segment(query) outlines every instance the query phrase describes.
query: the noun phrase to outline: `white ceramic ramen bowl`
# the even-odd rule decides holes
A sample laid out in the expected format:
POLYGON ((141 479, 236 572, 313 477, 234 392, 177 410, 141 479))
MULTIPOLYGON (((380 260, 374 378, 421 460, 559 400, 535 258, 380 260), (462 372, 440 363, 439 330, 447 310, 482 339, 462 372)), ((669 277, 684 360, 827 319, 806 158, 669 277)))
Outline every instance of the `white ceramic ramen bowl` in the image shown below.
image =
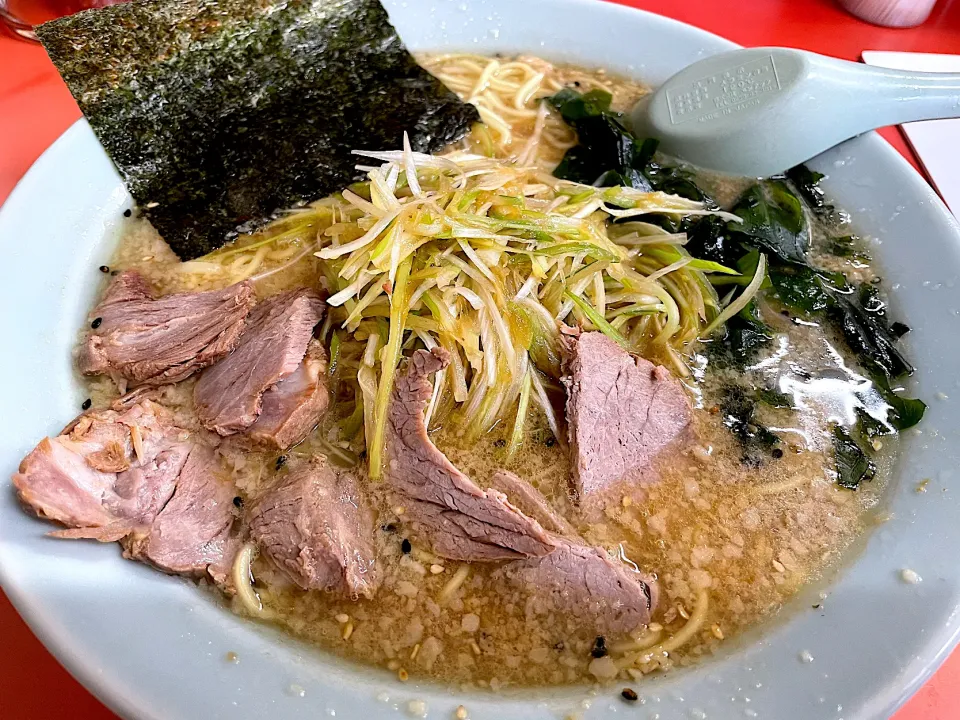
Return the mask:
MULTIPOLYGON (((825 186, 836 201, 855 215, 860 232, 875 238, 873 250, 893 291, 896 314, 912 327, 908 347, 918 369, 914 391, 931 405, 919 431, 909 432, 889 503, 893 518, 871 535, 860 556, 840 573, 818 611, 816 589, 800 597, 781 613, 781 620, 692 669, 634 683, 646 704, 628 708, 611 687, 589 699, 584 689, 535 690, 504 696, 456 693, 428 683, 400 683, 389 673, 356 667, 272 631, 234 617, 196 587, 122 559, 116 546, 46 539, 50 526, 22 514, 9 490, 0 493, 0 581, 38 636, 82 682, 122 716, 160 720, 286 718, 371 718, 404 716, 412 699, 425 701, 430 718, 448 718, 463 703, 474 720, 552 719, 579 711, 584 719, 622 715, 645 718, 768 718, 772 720, 885 717, 929 676, 958 640, 960 589, 960 382, 960 229, 922 178, 880 138, 870 133, 820 157, 813 165, 830 176, 825 186), (914 569, 923 582, 908 585, 900 577, 902 568, 914 569), (914 491, 919 480, 930 479, 925 495, 914 491), (228 651, 239 655, 237 665, 224 661, 228 651)), ((71 348, 101 279, 96 267, 109 259, 131 199, 87 125, 78 121, 30 170, 0 212, 0 339, 0 475, 10 476, 22 456, 45 434, 55 433, 76 414, 83 397, 71 364, 71 348)), ((704 55, 730 49, 733 44, 687 25, 610 4, 573 0, 437 0, 430 3, 392 0, 386 5, 410 48, 533 53, 624 72, 655 84, 704 55)))

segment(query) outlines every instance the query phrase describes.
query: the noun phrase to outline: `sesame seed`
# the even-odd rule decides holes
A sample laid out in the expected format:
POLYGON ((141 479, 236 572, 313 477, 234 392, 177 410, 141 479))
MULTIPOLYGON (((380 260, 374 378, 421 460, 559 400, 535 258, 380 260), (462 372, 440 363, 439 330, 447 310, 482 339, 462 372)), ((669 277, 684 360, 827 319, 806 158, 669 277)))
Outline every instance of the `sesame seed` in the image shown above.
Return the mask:
POLYGON ((409 673, 405 669, 401 667, 398 671, 398 679, 402 682, 407 682, 409 678, 409 673))
POLYGON ((594 644, 591 650, 591 656, 597 659, 606 657, 608 653, 605 643, 605 638, 602 636, 597 636, 594 642, 594 644))
POLYGON ((102 273, 106 274, 110 273, 110 267, 106 265, 103 265, 99 266, 99 271, 102 273))
POLYGON ((233 499, 233 503, 236 508, 241 509, 243 508, 243 499, 239 496, 235 496, 233 499))
POLYGON ((438 564, 434 564, 430 566, 430 572, 435 575, 440 574, 444 572, 444 567, 438 564))
POLYGON ((335 617, 338 623, 343 624, 350 620, 350 616, 345 613, 338 613, 335 617))
POLYGON ((91 408, 92 404, 92 400, 90 398, 86 398, 81 405, 82 410, 86 411, 87 410, 91 408))
POLYGON ((401 550, 403 554, 409 554, 412 550, 412 545, 408 538, 404 538, 401 544, 401 550))
POLYGON ((630 507, 632 504, 632 498, 628 496, 624 496, 622 499, 621 503, 624 508, 630 507))
POLYGON ((638 694, 631 688, 624 688, 621 692, 621 697, 625 700, 631 702, 636 702, 638 699, 638 694))
POLYGON ((786 568, 785 567, 781 562, 777 560, 773 560, 772 564, 775 569, 779 572, 784 572, 786 568))
POLYGON ((468 716, 467 709, 462 705, 457 707, 455 714, 455 718, 458 720, 467 720, 468 716))
POLYGON ((724 640, 724 635, 722 630, 718 624, 714 624, 711 628, 712 634, 719 640, 724 640))

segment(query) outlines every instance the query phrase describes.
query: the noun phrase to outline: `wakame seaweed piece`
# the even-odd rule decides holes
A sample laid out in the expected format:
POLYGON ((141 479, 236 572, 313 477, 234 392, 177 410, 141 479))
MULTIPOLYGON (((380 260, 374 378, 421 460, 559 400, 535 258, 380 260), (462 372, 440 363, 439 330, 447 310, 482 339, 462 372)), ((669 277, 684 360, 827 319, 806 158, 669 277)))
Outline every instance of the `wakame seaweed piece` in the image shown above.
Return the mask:
POLYGON ((781 264, 770 268, 769 277, 777 297, 787 307, 802 314, 809 315, 825 310, 832 305, 833 299, 820 275, 808 265, 781 264))
POLYGON ((687 199, 705 203, 714 210, 718 207, 710 197, 696 184, 693 172, 683 167, 663 164, 650 158, 643 167, 643 171, 654 189, 670 194, 678 195, 687 199))
POLYGON ((904 430, 914 426, 920 422, 924 415, 927 406, 924 402, 918 399, 903 397, 891 388, 886 378, 876 373, 871 379, 880 395, 889 406, 886 420, 890 426, 898 431, 904 430))
POLYGON ((821 173, 812 170, 803 163, 787 171, 786 175, 811 209, 816 210, 832 207, 826 202, 824 190, 820 187, 820 182, 825 176, 821 173))
POLYGON ((732 238, 732 234, 728 229, 726 221, 716 216, 703 216, 688 224, 686 230, 688 239, 685 248, 694 258, 710 260, 731 267, 743 253, 742 245, 732 238))
POLYGON ((855 235, 839 235, 825 238, 823 245, 824 250, 833 256, 866 262, 871 259, 869 253, 862 249, 861 244, 861 239, 855 235))
POLYGON ((833 293, 834 301, 827 310, 828 315, 841 331, 847 344, 867 368, 879 373, 889 380, 912 374, 914 369, 896 346, 897 339, 890 331, 883 318, 861 306, 855 293, 846 294, 833 293))
POLYGON ((910 327, 904 323, 898 321, 894 321, 890 326, 890 331, 893 336, 898 339, 902 337, 906 334, 910 332, 910 327))
POLYGON ((860 446, 843 427, 837 425, 833 429, 836 470, 837 474, 837 484, 847 489, 856 490, 862 482, 871 480, 875 477, 877 470, 876 466, 860 446))
POLYGON ((760 388, 754 392, 758 400, 774 408, 783 409, 794 409, 796 406, 792 396, 775 389, 764 388, 760 388))
MULTIPOLYGON (((694 258, 710 260, 731 267, 739 267, 746 254, 753 250, 759 254, 752 245, 742 243, 744 236, 730 228, 730 223, 715 215, 686 217, 680 225, 679 231, 686 232, 688 239, 685 248, 694 258)), ((727 277, 723 278, 715 277, 710 280, 722 280, 721 284, 730 284, 731 278, 727 277)))
POLYGON ((713 340, 707 347, 712 360, 722 366, 732 367, 740 371, 756 361, 761 350, 769 346, 773 339, 773 332, 762 320, 756 303, 752 302, 726 323, 724 336, 718 340, 713 340))
POLYGON ((554 106, 568 124, 574 125, 579 121, 588 117, 599 117, 607 112, 621 118, 620 113, 611 113, 610 108, 613 96, 608 92, 599 89, 595 89, 582 94, 571 88, 563 88, 546 100, 554 106))
POLYGON ((769 454, 769 450, 780 441, 779 437, 757 421, 755 414, 757 402, 742 386, 733 384, 723 388, 720 406, 723 422, 738 439, 743 450, 742 463, 756 467, 760 465, 769 454))
POLYGON ((420 67, 406 49, 377 0, 139 0, 102 9, 84 12, 41 25, 37 33, 143 213, 182 259, 196 258, 220 246, 239 230, 254 229, 282 209, 332 193, 360 178, 353 149, 399 149, 406 130, 416 151, 434 152, 461 137, 479 117, 474 106, 463 103, 439 81, 420 67))
POLYGON ((732 211, 742 219, 742 223, 730 223, 729 228, 745 238, 746 242, 774 254, 784 261, 806 265, 806 254, 809 248, 810 235, 802 204, 785 183, 779 180, 766 180, 753 185, 742 194, 732 211))
POLYGON ((593 90, 582 94, 570 88, 563 88, 547 100, 577 132, 579 144, 569 149, 554 172, 555 177, 598 186, 622 185, 644 191, 657 190, 699 201, 708 201, 706 194, 695 184, 691 171, 653 161, 659 142, 653 139, 638 140, 623 124, 623 114, 610 110, 611 95, 601 90, 593 90))
POLYGON ((856 407, 854 411, 857 417, 856 426, 857 430, 861 435, 869 440, 874 438, 893 434, 897 431, 893 426, 874 417, 868 413, 864 407, 856 407))

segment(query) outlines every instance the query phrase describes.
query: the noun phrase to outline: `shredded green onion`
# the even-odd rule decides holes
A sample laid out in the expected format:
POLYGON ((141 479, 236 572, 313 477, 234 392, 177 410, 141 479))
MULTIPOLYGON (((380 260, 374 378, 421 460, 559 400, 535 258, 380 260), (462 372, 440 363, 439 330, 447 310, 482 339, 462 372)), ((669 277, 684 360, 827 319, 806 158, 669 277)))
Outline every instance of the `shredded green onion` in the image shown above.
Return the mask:
POLYGON ((404 330, 404 322, 407 311, 406 294, 407 281, 409 277, 411 261, 407 258, 399 266, 396 280, 391 297, 391 305, 388 341, 381 355, 381 375, 378 386, 374 413, 375 423, 372 445, 369 449, 369 467, 370 477, 375 480, 380 478, 382 473, 382 463, 388 402, 393 389, 393 382, 400 356, 400 346, 404 330))
POLYGON ((629 341, 606 320, 595 308, 582 298, 575 295, 567 289, 563 295, 575 304, 577 307, 590 321, 599 331, 603 333, 623 347, 625 350, 632 351, 629 341))

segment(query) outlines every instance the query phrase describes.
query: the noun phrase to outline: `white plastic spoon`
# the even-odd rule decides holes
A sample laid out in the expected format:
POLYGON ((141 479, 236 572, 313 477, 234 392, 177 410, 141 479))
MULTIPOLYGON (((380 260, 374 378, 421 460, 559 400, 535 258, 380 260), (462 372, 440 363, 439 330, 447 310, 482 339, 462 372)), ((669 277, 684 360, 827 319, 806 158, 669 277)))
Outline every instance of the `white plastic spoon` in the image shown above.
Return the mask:
POLYGON ((960 117, 960 74, 910 72, 879 68, 787 48, 752 48, 715 55, 695 63, 668 79, 659 89, 636 104, 631 116, 636 136, 658 138, 664 152, 701 167, 743 176, 765 177, 785 171, 854 136, 879 127, 922 120, 960 117))

